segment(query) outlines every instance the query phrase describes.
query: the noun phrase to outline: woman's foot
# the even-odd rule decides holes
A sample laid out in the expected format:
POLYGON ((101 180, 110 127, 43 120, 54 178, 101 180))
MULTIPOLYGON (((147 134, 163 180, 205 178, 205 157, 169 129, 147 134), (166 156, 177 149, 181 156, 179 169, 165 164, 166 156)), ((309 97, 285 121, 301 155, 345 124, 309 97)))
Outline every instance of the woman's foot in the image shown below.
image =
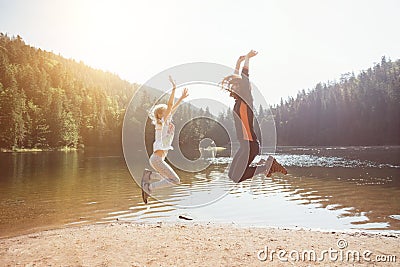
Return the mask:
POLYGON ((142 176, 141 184, 142 194, 142 198, 145 204, 147 204, 147 200, 149 196, 149 188, 150 182, 149 184, 150 179, 151 171, 147 169, 145 169, 142 176))
MULTIPOLYGON (((270 167, 268 172, 266 172, 266 176, 269 177, 271 177, 272 173, 280 172, 281 173, 285 175, 287 174, 287 170, 279 163, 276 160, 276 159, 270 156, 272 159, 272 163, 271 167, 270 167)), ((268 161, 270 159, 269 157, 268 161)))

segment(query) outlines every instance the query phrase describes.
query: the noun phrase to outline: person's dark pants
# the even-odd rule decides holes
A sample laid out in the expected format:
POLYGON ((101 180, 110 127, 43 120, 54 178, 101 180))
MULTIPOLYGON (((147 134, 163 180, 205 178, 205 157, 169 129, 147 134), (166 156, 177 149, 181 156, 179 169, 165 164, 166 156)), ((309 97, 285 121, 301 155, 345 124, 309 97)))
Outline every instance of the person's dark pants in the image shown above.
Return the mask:
POLYGON ((266 171, 267 166, 258 166, 250 167, 249 165, 260 152, 260 146, 258 141, 248 141, 244 140, 240 142, 240 146, 234 157, 230 166, 229 172, 228 174, 229 178, 238 183, 250 178, 256 175, 266 171))

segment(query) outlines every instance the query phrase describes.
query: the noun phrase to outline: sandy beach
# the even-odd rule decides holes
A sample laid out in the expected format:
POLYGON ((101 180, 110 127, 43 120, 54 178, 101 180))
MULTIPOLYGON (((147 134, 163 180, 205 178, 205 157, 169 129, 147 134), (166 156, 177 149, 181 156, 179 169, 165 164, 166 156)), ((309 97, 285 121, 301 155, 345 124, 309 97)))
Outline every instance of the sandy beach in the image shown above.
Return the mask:
POLYGON ((346 233, 303 230, 264 228, 241 228, 231 224, 225 225, 191 223, 163 224, 110 223, 51 230, 9 238, 0 239, 0 266, 157 266, 308 266, 313 265, 328 266, 394 266, 400 261, 399 246, 400 235, 396 234, 346 233), (361 257, 357 260, 357 253, 361 257))

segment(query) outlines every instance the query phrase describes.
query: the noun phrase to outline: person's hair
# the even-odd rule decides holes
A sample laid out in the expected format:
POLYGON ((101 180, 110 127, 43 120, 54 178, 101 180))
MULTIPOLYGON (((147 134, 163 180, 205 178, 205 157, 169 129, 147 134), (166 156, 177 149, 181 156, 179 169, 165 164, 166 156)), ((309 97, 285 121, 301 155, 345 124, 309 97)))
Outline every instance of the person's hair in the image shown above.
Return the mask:
POLYGON ((228 76, 227 76, 222 80, 221 84, 221 88, 224 90, 228 91, 232 97, 237 98, 237 93, 232 90, 232 85, 241 81, 241 76, 237 74, 233 74, 228 76))
POLYGON ((149 116, 152 121, 152 122, 154 125, 159 124, 161 124, 162 114, 163 111, 167 109, 167 105, 165 104, 158 104, 154 106, 149 113, 149 116))

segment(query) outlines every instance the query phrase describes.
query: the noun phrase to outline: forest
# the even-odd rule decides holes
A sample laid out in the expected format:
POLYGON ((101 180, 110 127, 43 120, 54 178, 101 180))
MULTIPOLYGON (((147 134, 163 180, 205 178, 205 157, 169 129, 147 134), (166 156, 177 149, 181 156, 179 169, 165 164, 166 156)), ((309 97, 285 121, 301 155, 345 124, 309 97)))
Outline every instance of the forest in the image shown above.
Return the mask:
MULTIPOLYGON (((0 147, 4 150, 77 148, 92 147, 121 147, 121 133, 123 120, 126 108, 131 98, 140 86, 120 79, 118 75, 89 67, 83 63, 27 45, 20 36, 10 37, 0 32, 0 147)), ((339 81, 318 84, 312 89, 300 91, 295 98, 291 97, 277 105, 271 107, 277 130, 278 145, 324 146, 339 145, 400 145, 400 60, 392 61, 382 57, 381 61, 370 68, 357 74, 351 73, 343 74, 339 81)), ((186 125, 179 139, 179 144, 197 148, 198 141, 205 137, 213 138, 218 146, 226 146, 229 141, 218 123, 208 120, 196 120, 186 125)), ((131 121, 140 129, 146 128, 146 140, 151 143, 152 133, 146 114, 156 98, 150 90, 141 96, 141 100, 131 121)), ((210 116, 209 111, 186 104, 176 114, 174 120, 177 125, 198 116, 205 115, 210 116)), ((219 114, 215 119, 233 128, 231 109, 225 114, 219 114)), ((257 118, 261 120, 269 113, 260 106, 255 112, 257 118)))
MULTIPOLYGON (((296 97, 290 97, 284 101, 281 97, 280 104, 270 107, 275 122, 277 134, 277 145, 282 146, 359 146, 400 145, 400 60, 392 61, 383 56, 380 62, 375 64, 372 68, 362 71, 357 75, 350 73, 343 74, 338 81, 323 83, 318 83, 313 89, 299 91, 296 97)), ((259 106, 254 112, 259 122, 269 113, 259 106)), ((230 109, 227 113, 221 114, 220 119, 230 118, 230 109)))
POLYGON ((357 76, 353 73, 347 73, 342 76, 339 81, 324 83, 319 83, 312 89, 307 92, 303 90, 298 93, 296 99, 292 97, 272 108, 275 118, 279 145, 331 145, 349 146, 358 145, 400 145, 400 60, 392 61, 383 56, 380 62, 375 64, 372 68, 362 71, 357 76))
MULTIPOLYGON (((0 148, 7 151, 11 150, 32 149, 59 149, 93 147, 104 148, 116 148, 121 149, 122 128, 125 111, 132 97, 141 85, 130 83, 121 79, 115 74, 94 69, 74 60, 64 58, 49 52, 26 45, 20 36, 9 37, 5 34, 0 33, 0 148)), ((137 97, 141 103, 136 107, 134 116, 128 120, 134 123, 133 129, 147 129, 147 136, 151 136, 152 130, 146 115, 156 99, 156 94, 161 92, 149 87, 145 92, 137 97)), ((187 136, 182 136, 179 143, 191 146, 208 134, 211 129, 211 122, 198 121, 190 124, 186 128, 187 136)), ((198 109, 185 104, 175 115, 174 119, 177 126, 187 121, 192 117, 207 114, 207 110, 198 109)))
POLYGON ((28 46, 24 42, 20 36, 11 38, 4 34, 0 34, 0 147, 9 149, 36 148, 82 147, 86 145, 111 145, 117 143, 120 138, 120 130, 125 107, 135 90, 138 86, 122 80, 116 75, 91 68, 80 62, 64 58, 58 55, 28 46))

